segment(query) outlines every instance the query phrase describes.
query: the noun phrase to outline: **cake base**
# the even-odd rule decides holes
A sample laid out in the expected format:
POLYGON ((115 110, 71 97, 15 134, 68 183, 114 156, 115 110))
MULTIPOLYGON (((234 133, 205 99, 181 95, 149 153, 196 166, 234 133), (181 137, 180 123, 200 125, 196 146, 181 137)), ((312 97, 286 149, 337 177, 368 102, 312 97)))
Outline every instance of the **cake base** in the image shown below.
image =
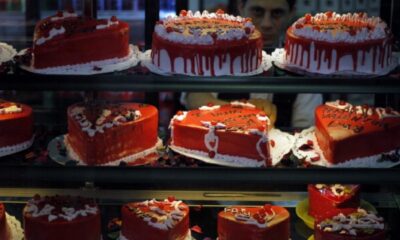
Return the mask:
POLYGON ((24 234, 23 229, 19 220, 18 220, 13 216, 12 216, 7 213, 6 212, 6 217, 8 226, 10 231, 10 240, 21 240, 24 238, 24 234))
POLYGON ((3 147, 0 148, 0 157, 6 156, 9 155, 26 150, 27 149, 32 146, 34 140, 34 136, 31 136, 33 137, 29 140, 19 144, 3 147))
MULTIPOLYGON (((210 158, 208 152, 186 149, 178 146, 170 145, 169 148, 173 151, 184 156, 196 159, 207 163, 224 166, 233 167, 261 167, 265 166, 264 162, 260 162, 255 160, 243 157, 233 156, 226 155, 217 153, 214 158, 210 158)), ((291 151, 291 147, 295 140, 294 136, 288 133, 283 132, 277 129, 273 129, 268 132, 269 138, 269 143, 274 142, 273 146, 270 147, 270 153, 272 160, 272 166, 277 165, 281 161, 283 157, 291 151)))
POLYGON ((344 77, 363 78, 369 77, 371 78, 386 75, 388 74, 396 68, 400 59, 396 54, 392 53, 392 63, 389 67, 382 71, 375 74, 359 72, 355 71, 339 71, 325 74, 321 73, 311 72, 292 64, 286 63, 285 58, 286 52, 285 48, 275 49, 275 50, 271 55, 272 60, 274 65, 279 68, 286 71, 297 74, 302 75, 313 77, 326 77, 330 79, 333 77, 344 77))
POLYGON ((396 166, 400 164, 400 155, 396 153, 399 149, 388 152, 366 157, 352 159, 341 163, 335 164, 328 162, 318 144, 315 134, 315 127, 303 130, 304 131, 295 134, 295 141, 292 150, 293 154, 298 158, 304 160, 312 165, 334 168, 390 168, 396 166), (381 160, 384 155, 392 155, 396 157, 396 161, 387 160, 383 161, 381 160), (301 147, 307 144, 308 141, 312 141, 313 145, 312 149, 302 150, 301 147), (317 161, 311 160, 316 157, 320 159, 317 161))
MULTIPOLYGON (((185 239, 186 240, 197 240, 191 236, 191 231, 189 230, 187 235, 185 239)), ((120 233, 120 235, 118 239, 119 240, 130 240, 128 239, 120 233)))
MULTIPOLYGON (((48 68, 41 69, 37 69, 29 65, 20 65, 21 68, 26 71, 39 74, 43 74, 68 75, 91 75, 121 71, 128 69, 135 66, 140 62, 139 58, 140 52, 137 46, 130 45, 130 50, 129 55, 123 58, 116 58, 98 61, 94 61, 89 63, 48 68)), ((18 55, 24 55, 27 49, 23 49, 18 55)))
MULTIPOLYGON (((140 58, 142 66, 147 68, 151 72, 160 75, 164 76, 181 75, 193 76, 200 77, 205 77, 203 76, 195 75, 190 73, 186 74, 176 74, 164 71, 157 66, 152 63, 151 54, 151 50, 148 50, 142 54, 140 58)), ((231 75, 215 75, 218 76, 252 76, 260 74, 269 70, 272 66, 272 59, 270 55, 268 55, 264 50, 262 53, 262 62, 258 69, 252 72, 247 73, 243 73, 231 75)))
MULTIPOLYGON (((67 140, 66 135, 62 135, 55 138, 49 142, 48 147, 49 157, 59 164, 64 165, 68 165, 69 162, 74 161, 76 162, 76 165, 84 166, 88 165, 80 159, 70 146, 67 140), (62 149, 65 149, 65 154, 61 154, 62 149)), ((162 148, 163 144, 161 139, 158 139, 157 143, 153 147, 141 152, 133 154, 117 160, 105 164, 97 165, 95 166, 118 166, 123 162, 130 166, 139 166, 149 164, 155 161, 159 158, 158 149, 162 148)))
MULTIPOLYGON (((295 209, 296 214, 305 224, 305 225, 311 229, 314 229, 314 217, 313 217, 308 214, 309 206, 309 199, 307 198, 303 200, 298 202, 295 209)), ((360 208, 362 208, 368 211, 372 212, 377 213, 377 211, 375 207, 367 201, 361 200, 360 203, 360 208)))

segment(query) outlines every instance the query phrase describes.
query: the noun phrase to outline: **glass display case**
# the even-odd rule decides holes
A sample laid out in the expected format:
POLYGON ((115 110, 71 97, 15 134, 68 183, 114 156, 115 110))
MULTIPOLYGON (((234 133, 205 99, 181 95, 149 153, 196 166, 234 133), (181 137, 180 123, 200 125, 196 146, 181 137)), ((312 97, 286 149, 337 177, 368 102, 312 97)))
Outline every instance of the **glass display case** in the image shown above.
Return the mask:
MULTIPOLYGON (((130 167, 123 163, 115 167, 78 166, 73 161, 60 164, 52 160, 48 155, 47 143, 66 132, 66 109, 69 104, 86 99, 102 98, 102 92, 133 92, 137 95, 130 95, 129 100, 145 102, 157 106, 160 113, 159 136, 167 146, 169 139, 168 121, 180 108, 177 97, 182 92, 226 92, 239 93, 243 92, 264 93, 321 93, 326 100, 333 94, 340 96, 350 93, 372 95, 376 105, 400 108, 400 66, 387 75, 379 77, 309 77, 292 74, 274 67, 264 74, 250 77, 208 77, 162 76, 150 73, 140 66, 120 72, 96 75, 42 75, 28 73, 16 67, 13 73, 0 75, 0 91, 3 98, 20 102, 31 102, 34 108, 36 137, 32 147, 22 152, 0 158, 0 201, 5 203, 7 212, 22 221, 22 210, 26 201, 35 195, 78 195, 96 199, 101 208, 103 239, 116 239, 120 214, 121 204, 149 199, 164 199, 171 195, 190 205, 190 224, 194 239, 217 238, 217 215, 224 207, 234 205, 263 205, 267 203, 287 207, 291 216, 291 239, 296 240, 308 239, 313 233, 296 214, 296 206, 307 198, 307 185, 321 183, 362 184, 361 198, 375 207, 388 223, 390 239, 400 239, 400 233, 397 229, 400 223, 400 168, 327 168, 299 166, 293 158, 276 168, 231 168, 202 163, 161 149, 159 163, 151 166, 130 167)), ((121 5, 124 1, 86 1, 80 1, 84 7, 78 9, 88 14, 103 16, 122 14, 144 33, 144 38, 135 37, 130 41, 147 49, 151 48, 151 36, 155 23, 159 18, 160 7, 164 8, 162 14, 178 11, 189 6, 189 2, 177 0, 173 5, 166 1, 133 1, 126 6, 121 5), (107 11, 108 4, 114 4, 111 11, 107 11), (131 8, 135 16, 130 15, 131 8)), ((27 37, 16 41, 16 45, 21 48, 31 45, 31 40, 27 37)), ((34 23, 27 20, 26 31, 32 31, 34 23)), ((7 31, 0 33, 1 41, 7 41, 7 31)), ((380 6, 387 6, 389 1, 382 1, 380 6)), ((395 51, 400 51, 397 38, 395 51)), ((398 24, 396 29, 392 29, 395 34, 399 33, 398 24)), ((297 131, 288 127, 284 129, 290 132, 297 131)), ((58 1, 57 9, 65 2, 58 1)), ((27 1, 30 5, 38 1, 27 1)), ((205 6, 202 0, 199 7, 205 6)))

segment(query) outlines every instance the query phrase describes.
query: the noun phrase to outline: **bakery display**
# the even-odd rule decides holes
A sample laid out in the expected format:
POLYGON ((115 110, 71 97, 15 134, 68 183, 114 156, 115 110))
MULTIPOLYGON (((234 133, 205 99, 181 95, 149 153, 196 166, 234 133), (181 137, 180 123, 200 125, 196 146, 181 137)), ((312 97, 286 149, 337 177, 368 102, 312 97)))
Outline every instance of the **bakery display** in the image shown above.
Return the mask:
POLYGON ((309 184, 308 187, 309 202, 309 206, 308 211, 309 215, 315 218, 329 211, 337 210, 345 208, 356 208, 360 207, 360 186, 358 185, 324 184, 309 184))
POLYGON ((129 203, 122 206, 121 212, 122 218, 121 239, 126 240, 183 240, 190 236, 189 225, 189 207, 184 203, 175 199, 173 196, 163 201, 151 200, 140 202, 129 203))
POLYGON ((400 131, 400 113, 391 108, 370 107, 366 105, 362 106, 354 106, 346 102, 340 100, 333 102, 327 102, 326 104, 318 106, 315 112, 315 125, 316 123, 315 133, 318 144, 328 162, 334 164, 341 163, 352 159, 366 157, 396 150, 400 147, 400 141, 399 137, 400 131))
POLYGON ((102 64, 106 64, 107 60, 110 62, 116 62, 129 56, 130 52, 129 41, 129 25, 113 16, 111 19, 93 19, 86 17, 78 16, 75 12, 59 11, 56 15, 50 16, 42 20, 37 23, 34 31, 33 46, 31 50, 32 58, 31 64, 34 69, 42 69, 90 63, 99 61, 103 61, 102 64))
POLYGON ((144 104, 132 103, 128 103, 112 104, 96 102, 90 102, 88 103, 80 103, 72 105, 68 108, 68 133, 65 139, 65 143, 68 151, 72 158, 79 160, 88 165, 101 165, 119 161, 131 162, 140 161, 148 155, 155 154, 158 141, 158 110, 153 106, 144 104))
POLYGON ((392 51, 393 37, 386 23, 378 17, 368 17, 366 13, 342 14, 338 14, 330 11, 325 13, 319 13, 313 16, 308 14, 299 19, 288 28, 286 35, 285 52, 285 65, 309 72, 323 74, 328 74, 344 72, 352 72, 370 74, 376 75, 382 73, 386 74, 390 70, 392 63, 392 51))
POLYGON ((315 222, 314 237, 315 240, 386 240, 386 227, 383 218, 376 215, 375 213, 369 212, 363 209, 346 209, 339 212, 329 212, 323 217, 315 222))
POLYGON ((31 107, 23 104, 1 100, 0 98, 0 156, 6 155, 27 149, 31 146, 33 139, 33 115, 31 107))
POLYGON ((5 209, 4 204, 0 202, 0 239, 5 240, 9 240, 11 236, 11 232, 7 222, 6 212, 5 209))
POLYGON ((101 240, 101 224, 100 211, 97 205, 94 201, 80 197, 60 196, 42 197, 36 194, 26 205, 23 211, 24 227, 26 240, 52 240, 56 239, 61 240, 81 239, 90 240, 101 240))
POLYGON ((175 152, 191 154, 198 157, 201 160, 206 158, 207 160, 217 164, 232 166, 248 166, 252 167, 271 166, 271 160, 268 139, 268 133, 269 119, 263 111, 256 109, 253 104, 242 102, 233 102, 226 105, 214 105, 204 106, 198 109, 185 112, 179 111, 173 118, 170 123, 171 135, 171 141, 170 146, 175 152))
POLYGON ((179 16, 169 17, 164 20, 157 23, 153 35, 151 58, 153 64, 163 71, 169 73, 202 76, 211 76, 232 75, 253 72, 258 69, 262 62, 262 51, 263 43, 261 33, 256 29, 250 19, 229 15, 220 10, 214 13, 209 13, 205 11, 202 13, 182 10, 179 16))
POLYGON ((9 73, 12 68, 13 64, 13 60, 15 56, 17 53, 15 49, 11 46, 5 43, 0 42, 0 74, 3 73, 9 73))
POLYGON ((277 206, 272 206, 267 204, 264 206, 253 207, 239 206, 234 206, 226 208, 218 214, 218 240, 241 240, 245 239, 260 240, 266 239, 283 240, 288 240, 290 236, 290 217, 289 213, 285 208, 277 206))

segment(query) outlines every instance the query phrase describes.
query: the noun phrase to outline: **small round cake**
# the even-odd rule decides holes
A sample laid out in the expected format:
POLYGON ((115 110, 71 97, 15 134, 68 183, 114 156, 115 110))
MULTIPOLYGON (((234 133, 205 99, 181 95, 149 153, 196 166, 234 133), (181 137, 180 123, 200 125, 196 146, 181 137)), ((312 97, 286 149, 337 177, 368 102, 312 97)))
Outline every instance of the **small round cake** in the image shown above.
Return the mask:
POLYGON ((121 210, 122 216, 121 240, 183 240, 190 236, 189 227, 189 207, 181 201, 177 201, 173 196, 163 201, 152 200, 141 202, 130 203, 123 205, 121 210))
POLYGON ((33 199, 29 200, 23 211, 25 238, 27 240, 69 240, 73 239, 80 240, 101 240, 101 222, 100 211, 96 203, 92 200, 79 197, 62 196, 42 197, 35 195, 33 199))
POLYGON ((369 212, 363 209, 344 209, 339 212, 335 211, 326 213, 324 217, 315 222, 314 235, 315 240, 386 240, 386 227, 383 218, 376 215, 375 213, 369 212))
MULTIPOLYGON (((0 100, 0 148, 8 152, 17 152, 23 150, 27 148, 31 145, 31 141, 33 137, 33 116, 31 107, 26 105, 2 100, 0 100)), ((2 152, 0 150, 0 157, 2 152)))
POLYGON ((393 37, 390 30, 385 23, 379 17, 368 17, 366 13, 342 14, 330 12, 316 14, 314 17, 308 14, 297 20, 287 31, 285 48, 286 52, 285 59, 285 64, 308 72, 324 74, 328 74, 340 72, 353 72, 371 74, 378 74, 382 72, 386 73, 391 66, 392 62, 392 51, 393 37))
POLYGON ((272 240, 289 240, 290 234, 290 217, 289 213, 285 208, 278 206, 272 206, 267 204, 264 206, 253 207, 239 206, 234 206, 226 208, 218 214, 218 240, 242 240, 246 239, 257 240, 271 239, 272 240))
POLYGON ((153 64, 163 71, 171 73, 190 75, 210 76, 231 75, 253 72, 258 69, 262 61, 262 49, 263 43, 261 33, 255 29, 255 27, 249 18, 236 17, 226 14, 220 9, 215 13, 209 13, 205 10, 203 13, 197 12, 194 14, 190 11, 182 10, 179 16, 169 17, 163 21, 159 21, 156 25, 153 35, 152 52, 151 56, 153 64))
POLYGON ((0 239, 3 240, 9 240, 10 238, 11 233, 7 222, 6 214, 5 209, 3 203, 0 202, 0 239))

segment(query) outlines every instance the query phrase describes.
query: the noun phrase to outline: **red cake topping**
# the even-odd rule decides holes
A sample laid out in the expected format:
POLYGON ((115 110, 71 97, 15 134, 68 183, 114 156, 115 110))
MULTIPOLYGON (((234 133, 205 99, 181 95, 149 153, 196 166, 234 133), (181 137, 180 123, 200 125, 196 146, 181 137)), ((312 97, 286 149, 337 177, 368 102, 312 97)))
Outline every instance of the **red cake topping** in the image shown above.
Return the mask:
POLYGON ((73 220, 87 217, 89 215, 96 215, 99 210, 96 204, 93 200, 87 199, 80 197, 63 196, 41 197, 39 195, 35 195, 34 198, 29 201, 25 209, 25 215, 35 218, 40 218, 41 220, 50 222, 57 221, 55 222, 71 221, 73 220))
POLYGON ((316 184, 315 187, 321 194, 328 198, 335 200, 342 200, 350 197, 354 195, 355 192, 359 190, 359 185, 351 185, 331 184, 332 185, 326 184, 316 184))

